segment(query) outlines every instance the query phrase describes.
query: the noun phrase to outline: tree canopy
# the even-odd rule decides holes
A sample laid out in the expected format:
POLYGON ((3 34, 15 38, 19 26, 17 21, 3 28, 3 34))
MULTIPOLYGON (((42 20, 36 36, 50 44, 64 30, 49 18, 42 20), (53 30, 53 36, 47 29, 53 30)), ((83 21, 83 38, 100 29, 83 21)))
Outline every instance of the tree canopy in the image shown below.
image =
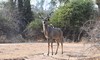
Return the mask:
POLYGON ((88 1, 84 0, 79 1, 81 0, 75 0, 77 1, 70 2, 66 4, 63 5, 65 6, 60 6, 54 13, 52 16, 50 22, 51 20, 51 24, 52 22, 54 26, 63 28, 70 27, 74 27, 72 28, 77 27, 81 27, 84 22, 90 19, 91 16, 93 12, 93 5, 92 1, 91 1, 86 0, 88 1))

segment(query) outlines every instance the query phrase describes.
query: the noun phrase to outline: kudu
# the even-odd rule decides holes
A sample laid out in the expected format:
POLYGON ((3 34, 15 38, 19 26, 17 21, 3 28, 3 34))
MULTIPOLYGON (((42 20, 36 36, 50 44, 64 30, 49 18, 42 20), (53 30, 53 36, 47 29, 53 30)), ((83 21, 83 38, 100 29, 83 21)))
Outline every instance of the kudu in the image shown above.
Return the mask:
POLYGON ((50 49, 50 42, 51 44, 52 56, 53 54, 53 41, 55 40, 57 43, 57 47, 55 55, 57 54, 59 46, 59 41, 61 43, 62 55, 63 53, 63 33, 60 28, 54 28, 53 26, 49 25, 49 18, 47 18, 42 21, 43 27, 43 31, 46 38, 48 42, 48 54, 46 55, 49 55, 50 49))

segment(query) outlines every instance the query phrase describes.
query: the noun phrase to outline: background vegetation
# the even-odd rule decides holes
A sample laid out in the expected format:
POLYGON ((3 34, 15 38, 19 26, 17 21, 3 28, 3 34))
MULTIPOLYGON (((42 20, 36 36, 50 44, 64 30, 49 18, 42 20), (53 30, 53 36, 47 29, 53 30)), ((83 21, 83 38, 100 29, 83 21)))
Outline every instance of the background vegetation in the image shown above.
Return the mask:
POLYGON ((94 12, 94 6, 93 1, 89 0, 73 0, 75 1, 71 0, 51 0, 48 4, 48 8, 46 9, 44 8, 45 0, 41 0, 39 1, 37 0, 37 1, 36 5, 31 5, 31 4, 30 0, 17 0, 19 1, 13 0, 8 0, 8 2, 2 2, 0 5, 1 6, 0 11, 0 31, 3 33, 1 34, 0 35, 5 35, 7 39, 9 39, 15 41, 15 40, 11 38, 16 38, 16 36, 19 36, 21 39, 22 41, 22 38, 32 39, 37 40, 34 38, 38 37, 36 38, 44 39, 43 35, 42 26, 42 22, 41 22, 43 19, 39 17, 40 15, 44 17, 44 18, 48 16, 50 17, 50 23, 54 25, 54 27, 58 27, 62 29, 65 38, 70 39, 70 41, 79 41, 78 38, 79 34, 81 30, 80 29, 86 21, 87 21, 93 18, 94 12))

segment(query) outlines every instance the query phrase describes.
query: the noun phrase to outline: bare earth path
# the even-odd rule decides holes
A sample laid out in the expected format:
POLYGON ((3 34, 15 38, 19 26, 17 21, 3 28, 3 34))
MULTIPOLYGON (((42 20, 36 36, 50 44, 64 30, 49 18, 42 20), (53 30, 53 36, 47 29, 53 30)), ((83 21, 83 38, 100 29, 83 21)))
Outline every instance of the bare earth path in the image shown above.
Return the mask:
MULTIPOLYGON (((83 52, 86 47, 89 47, 90 45, 91 44, 87 44, 87 45, 84 49, 84 45, 83 44, 73 43, 64 43, 64 53, 62 56, 61 51, 61 47, 59 47, 58 54, 56 55, 52 55, 48 56, 46 55, 47 51, 47 43, 17 43, 13 44, 0 44, 0 60, 69 60, 67 59, 72 60, 78 60, 78 58, 83 58, 87 56, 82 54, 84 53, 83 52)), ((54 42, 54 53, 55 51, 56 45, 54 42)))

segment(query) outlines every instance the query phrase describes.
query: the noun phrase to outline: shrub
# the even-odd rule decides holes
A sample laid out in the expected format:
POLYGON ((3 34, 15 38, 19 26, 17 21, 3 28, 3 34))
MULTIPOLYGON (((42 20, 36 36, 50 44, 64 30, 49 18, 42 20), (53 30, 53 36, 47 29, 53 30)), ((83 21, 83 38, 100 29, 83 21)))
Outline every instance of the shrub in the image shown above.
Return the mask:
POLYGON ((88 0, 76 0, 71 2, 70 2, 66 4, 63 6, 61 6, 56 10, 52 16, 51 15, 50 21, 54 26, 62 28, 70 27, 74 28, 82 26, 82 25, 85 21, 89 20, 90 16, 91 17, 93 10, 93 6, 92 1, 88 0))
POLYGON ((28 25, 28 28, 37 29, 42 29, 42 23, 40 19, 37 19, 33 21, 28 25))

